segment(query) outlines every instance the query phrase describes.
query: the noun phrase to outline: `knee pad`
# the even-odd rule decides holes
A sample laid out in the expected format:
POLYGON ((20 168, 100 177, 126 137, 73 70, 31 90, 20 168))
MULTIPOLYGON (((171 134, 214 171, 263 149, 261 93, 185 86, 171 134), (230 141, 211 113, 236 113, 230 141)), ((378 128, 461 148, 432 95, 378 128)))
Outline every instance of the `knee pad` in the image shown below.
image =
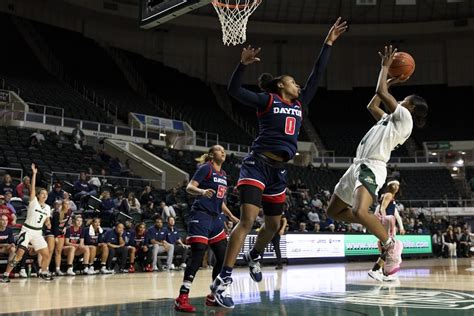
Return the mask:
POLYGON ((258 188, 254 186, 248 185, 241 185, 240 187, 239 185, 240 200, 241 204, 251 204, 261 208, 262 205, 262 197, 263 191, 258 188))

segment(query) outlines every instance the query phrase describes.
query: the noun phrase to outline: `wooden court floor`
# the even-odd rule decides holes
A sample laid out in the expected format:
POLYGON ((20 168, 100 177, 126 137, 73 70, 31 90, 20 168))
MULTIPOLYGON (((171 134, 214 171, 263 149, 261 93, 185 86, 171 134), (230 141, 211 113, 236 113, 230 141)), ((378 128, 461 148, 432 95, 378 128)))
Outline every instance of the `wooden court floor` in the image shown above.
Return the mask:
MULTIPOLYGON (((230 311, 220 308, 204 306, 204 298, 209 292, 211 270, 200 270, 193 285, 190 296, 198 309, 196 315, 407 315, 474 315, 474 259, 426 259, 404 261, 398 283, 380 283, 368 278, 367 271, 371 262, 288 266, 278 271, 269 266, 264 268, 264 280, 257 285, 249 278, 247 268, 235 269, 232 291, 236 308, 230 311)), ((172 304, 182 281, 183 271, 167 272, 65 277, 57 278, 50 283, 36 279, 12 279, 11 284, 0 284, 0 313, 28 315, 187 315, 174 312, 172 304)))

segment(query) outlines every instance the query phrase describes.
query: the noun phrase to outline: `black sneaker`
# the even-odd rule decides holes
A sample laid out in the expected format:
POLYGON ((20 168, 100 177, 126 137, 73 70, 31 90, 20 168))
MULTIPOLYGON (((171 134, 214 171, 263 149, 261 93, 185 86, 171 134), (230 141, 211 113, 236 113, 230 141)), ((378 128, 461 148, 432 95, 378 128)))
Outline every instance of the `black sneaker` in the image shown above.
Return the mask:
POLYGON ((40 278, 46 281, 52 281, 54 279, 51 273, 41 273, 40 276, 40 278))
POLYGON ((5 283, 9 283, 11 282, 9 276, 3 275, 2 280, 1 278, 0 282, 5 283))

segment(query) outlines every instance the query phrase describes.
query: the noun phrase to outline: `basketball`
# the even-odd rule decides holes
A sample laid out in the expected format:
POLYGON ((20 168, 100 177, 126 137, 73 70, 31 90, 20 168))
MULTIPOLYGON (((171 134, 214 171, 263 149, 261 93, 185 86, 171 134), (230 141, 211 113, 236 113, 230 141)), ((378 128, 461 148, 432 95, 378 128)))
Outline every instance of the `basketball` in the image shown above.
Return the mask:
POLYGON ((389 75, 392 77, 397 77, 401 76, 406 77, 410 77, 413 73, 415 69, 415 62, 412 56, 409 54, 405 52, 397 52, 396 54, 395 52, 394 60, 391 65, 389 69, 389 75))

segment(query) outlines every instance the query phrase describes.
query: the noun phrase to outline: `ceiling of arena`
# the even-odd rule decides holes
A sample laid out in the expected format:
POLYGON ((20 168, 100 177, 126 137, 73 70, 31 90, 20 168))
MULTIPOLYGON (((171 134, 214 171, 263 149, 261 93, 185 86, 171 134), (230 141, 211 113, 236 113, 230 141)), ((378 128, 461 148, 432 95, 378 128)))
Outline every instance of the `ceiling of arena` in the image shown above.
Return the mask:
MULTIPOLYGON (((250 19, 265 22, 272 22, 304 24, 328 24, 333 22, 337 16, 342 16, 352 24, 359 24, 421 22, 445 20, 456 20, 474 17, 474 0, 263 0, 262 4, 254 13, 250 19), (375 1, 376 5, 357 5, 358 2, 370 3, 375 1), (396 3, 413 3, 417 5, 401 5, 396 3)), ((215 15, 213 8, 209 5, 191 13, 201 15, 215 15)), ((118 3, 138 3, 138 0, 113 0, 118 3)))

